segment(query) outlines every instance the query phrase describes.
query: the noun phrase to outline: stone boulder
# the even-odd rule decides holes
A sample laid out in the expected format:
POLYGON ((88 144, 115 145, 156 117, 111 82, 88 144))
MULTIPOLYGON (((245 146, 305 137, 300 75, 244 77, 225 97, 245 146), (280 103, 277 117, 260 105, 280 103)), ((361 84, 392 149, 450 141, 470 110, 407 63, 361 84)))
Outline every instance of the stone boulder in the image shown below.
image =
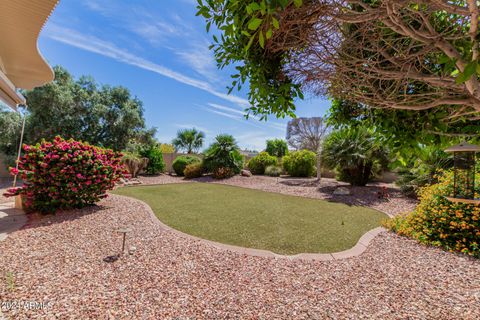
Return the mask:
POLYGON ((247 177, 251 177, 252 175, 252 173, 248 170, 244 170, 246 169, 242 170, 241 171, 241 176, 247 177))
POLYGON ((341 195, 339 196, 351 195, 351 191, 348 188, 344 187, 340 187, 336 188, 333 192, 333 195, 341 195))

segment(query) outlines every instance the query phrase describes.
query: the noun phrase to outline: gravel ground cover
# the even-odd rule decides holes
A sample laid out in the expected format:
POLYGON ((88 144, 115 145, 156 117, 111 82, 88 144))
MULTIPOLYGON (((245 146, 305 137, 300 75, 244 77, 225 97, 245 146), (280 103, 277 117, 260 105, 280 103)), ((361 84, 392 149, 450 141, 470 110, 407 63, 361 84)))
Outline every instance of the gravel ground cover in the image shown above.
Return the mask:
MULTIPOLYGON (((203 177, 195 180, 201 182, 225 184, 248 188, 259 189, 265 191, 321 199, 353 205, 358 205, 370 207, 381 211, 391 215, 412 211, 415 207, 418 201, 403 196, 399 190, 393 184, 379 183, 372 183, 365 187, 348 186, 350 185, 328 178, 322 178, 320 186, 315 179, 282 177, 278 178, 265 176, 254 176, 250 177, 236 176, 229 179, 221 180, 215 180, 208 176, 203 177), (333 195, 333 191, 340 186, 350 189, 351 195, 339 196, 341 195, 333 195), (386 201, 378 198, 378 192, 386 187, 390 199, 386 201)), ((177 183, 190 182, 180 177, 167 175, 160 175, 158 176, 143 176, 138 178, 145 184, 154 184, 177 183)))
POLYGON ((146 206, 134 199, 113 196, 101 202, 100 206, 32 219, 27 228, 14 233, 5 241, 0 243, 0 301, 21 303, 33 301, 44 304, 44 308, 20 308, 2 309, 5 316, 12 319, 476 319, 480 318, 480 262, 476 260, 420 245, 413 241, 386 232, 377 237, 360 257, 335 261, 319 262, 253 257, 222 250, 163 230, 146 206), (102 258, 119 252, 122 240, 115 230, 126 226, 132 229, 126 244, 137 246, 134 254, 124 256, 114 263, 105 263, 102 258))

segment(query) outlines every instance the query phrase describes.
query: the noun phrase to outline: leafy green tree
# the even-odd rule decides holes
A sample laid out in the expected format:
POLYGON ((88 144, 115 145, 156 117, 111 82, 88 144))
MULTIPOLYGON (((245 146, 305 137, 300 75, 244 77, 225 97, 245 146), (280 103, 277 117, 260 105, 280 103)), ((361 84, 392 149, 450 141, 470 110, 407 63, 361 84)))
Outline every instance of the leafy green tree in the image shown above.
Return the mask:
MULTIPOLYGON (((91 144, 122 151, 130 140, 147 141, 152 141, 155 133, 155 129, 146 130, 141 101, 131 95, 127 88, 120 87, 100 86, 90 77, 82 77, 78 80, 74 79, 67 70, 57 65, 54 69, 55 73, 55 80, 49 84, 24 92, 28 102, 25 132, 25 143, 30 144, 38 143, 41 139, 51 140, 58 135, 66 139, 71 138, 88 142, 91 144)), ((17 116, 5 113, 0 113, 0 121, 8 121, 17 116)), ((2 141, 3 149, 15 143, 12 137, 7 143, 2 141)))
POLYGON ((220 169, 228 169, 233 174, 239 174, 244 165, 244 158, 241 153, 236 141, 231 135, 225 134, 221 134, 216 137, 215 140, 205 152, 205 156, 203 164, 207 172, 214 172, 220 169))
POLYGON ((307 90, 315 94, 350 99, 371 107, 421 111, 439 109, 433 116, 450 121, 478 120, 480 113, 480 29, 478 25, 479 3, 474 1, 425 1, 418 3, 395 1, 355 1, 249 0, 245 1, 223 0, 200 0, 197 13, 206 19, 207 31, 214 24, 219 31, 214 35, 213 49, 219 68, 236 63, 238 73, 233 75, 232 87, 240 87, 249 80, 250 111, 261 115, 274 114, 279 117, 295 113, 294 100, 307 90))
POLYGON ((286 141, 281 139, 275 139, 271 140, 267 140, 266 145, 266 152, 272 156, 278 157, 282 157, 286 155, 288 152, 288 146, 286 141))
POLYGON ((250 90, 248 96, 250 104, 249 112, 261 115, 262 120, 266 118, 267 114, 274 113, 279 117, 294 116, 294 98, 304 98, 299 84, 294 84, 291 78, 284 72, 283 67, 286 57, 282 52, 265 54, 265 46, 267 41, 271 40, 274 31, 279 29, 280 25, 278 14, 282 11, 293 6, 298 7, 302 5, 302 0, 283 0, 277 1, 253 0, 241 1, 221 0, 199 0, 198 11, 197 15, 203 16, 206 20, 206 28, 208 33, 213 23, 222 33, 220 37, 214 35, 212 47, 219 69, 233 64, 238 73, 232 75, 233 81, 229 93, 235 88, 241 89, 248 79, 250 90))
POLYGON ((332 132, 326 139, 323 146, 322 158, 326 166, 332 169, 336 169, 339 174, 338 177, 339 180, 348 182, 353 185, 364 186, 373 178, 376 173, 387 166, 389 161, 387 152, 372 130, 361 126, 345 127, 332 132))
POLYGON ((17 151, 18 147, 19 139, 21 131, 22 119, 20 114, 12 111, 0 105, 0 152, 10 155, 14 155, 17 151))
POLYGON ((468 140, 472 143, 480 143, 478 132, 480 125, 480 120, 462 121, 445 120, 445 116, 448 112, 439 108, 432 110, 420 110, 422 111, 371 108, 362 104, 335 98, 329 111, 328 122, 331 126, 338 128, 344 126, 363 126, 374 128, 377 133, 383 137, 383 142, 387 145, 397 161, 395 166, 404 166, 426 147, 435 146, 436 149, 443 149, 451 145, 456 144, 464 140, 468 140))
POLYGON ((181 130, 177 132, 177 138, 173 139, 172 143, 175 148, 179 150, 185 150, 189 154, 193 153, 199 150, 203 146, 205 135, 204 133, 194 128, 188 129, 181 130))

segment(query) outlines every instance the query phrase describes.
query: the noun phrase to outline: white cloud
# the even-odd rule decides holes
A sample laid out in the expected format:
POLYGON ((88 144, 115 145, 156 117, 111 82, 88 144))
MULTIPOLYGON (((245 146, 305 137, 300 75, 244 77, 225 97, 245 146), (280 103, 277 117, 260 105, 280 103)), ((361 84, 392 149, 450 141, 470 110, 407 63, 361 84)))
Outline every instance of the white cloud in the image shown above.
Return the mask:
POLYGON ((111 58, 117 61, 138 67, 139 68, 153 72, 171 79, 189 86, 194 87, 207 92, 213 95, 236 104, 245 108, 248 104, 247 100, 237 96, 231 95, 215 90, 208 82, 192 78, 181 73, 175 71, 166 67, 145 59, 118 47, 114 44, 100 39, 94 36, 86 35, 74 30, 51 24, 50 23, 45 31, 45 36, 68 45, 111 58))
POLYGON ((199 74, 207 78, 211 82, 217 82, 220 80, 218 75, 217 68, 214 57, 209 49, 209 42, 206 40, 202 41, 196 41, 192 42, 189 48, 185 49, 175 50, 175 54, 180 57, 181 60, 199 74))
POLYGON ((245 114, 246 113, 237 109, 235 109, 221 105, 213 103, 208 103, 208 106, 212 107, 212 108, 220 110, 239 115, 243 118, 245 114))
POLYGON ((180 129, 189 129, 194 128, 201 131, 205 133, 210 133, 211 131, 204 127, 199 126, 194 124, 174 124, 174 126, 180 129))
MULTIPOLYGON (((240 111, 240 110, 225 106, 213 103, 208 103, 208 106, 214 109, 220 110, 224 112, 227 112, 229 115, 234 116, 240 120, 242 119, 245 120, 245 116, 246 112, 244 111, 240 111)), ((286 125, 281 123, 278 123, 270 121, 266 122, 264 121, 260 121, 259 118, 253 115, 249 115, 249 121, 250 119, 258 122, 255 122, 261 127, 268 127, 284 132, 286 131, 286 125)))

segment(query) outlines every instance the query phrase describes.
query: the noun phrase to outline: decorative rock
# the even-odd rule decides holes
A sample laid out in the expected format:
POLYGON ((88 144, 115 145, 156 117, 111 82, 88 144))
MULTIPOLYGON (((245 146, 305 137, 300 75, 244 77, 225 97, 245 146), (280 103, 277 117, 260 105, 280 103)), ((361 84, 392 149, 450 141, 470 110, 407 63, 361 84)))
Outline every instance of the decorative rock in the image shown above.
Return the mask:
POLYGON ((340 187, 336 188, 333 192, 333 195, 351 195, 351 193, 349 189, 345 187, 340 187))
POLYGON ((135 253, 136 251, 137 250, 135 246, 130 246, 129 249, 129 254, 131 255, 135 253))
POLYGON ((246 169, 242 170, 241 171, 241 175, 245 177, 251 177, 252 175, 252 173, 248 170, 244 170, 246 169))

